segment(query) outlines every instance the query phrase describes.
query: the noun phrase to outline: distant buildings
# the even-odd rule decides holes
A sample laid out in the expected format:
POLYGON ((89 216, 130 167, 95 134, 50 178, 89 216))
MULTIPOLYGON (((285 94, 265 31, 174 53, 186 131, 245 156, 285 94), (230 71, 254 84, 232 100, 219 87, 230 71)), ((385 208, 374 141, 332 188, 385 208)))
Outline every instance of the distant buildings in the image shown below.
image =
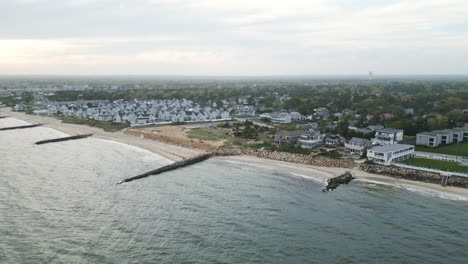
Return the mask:
POLYGON ((247 116, 255 116, 256 114, 256 110, 255 106, 247 105, 237 105, 236 108, 236 112, 238 115, 247 116))
POLYGON ((353 137, 348 143, 345 143, 345 152, 350 155, 354 155, 362 157, 364 157, 366 154, 367 149, 371 146, 371 142, 369 140, 360 138, 353 137))
POLYGON ((375 163, 383 165, 389 165, 393 162, 397 162, 408 159, 414 156, 414 145, 398 144, 390 144, 392 145, 380 146, 371 148, 367 152, 367 158, 375 163))
POLYGON ((430 132, 424 132, 416 134, 416 145, 422 145, 430 147, 437 147, 441 145, 456 143, 460 141, 468 141, 468 127, 464 127, 462 128, 448 129, 442 130, 438 130, 430 132))
POLYGON ((91 119, 102 121, 111 121, 121 123, 129 123, 132 125, 146 125, 161 122, 209 121, 216 120, 226 120, 230 119, 230 113, 221 108, 203 107, 190 100, 181 99, 159 100, 142 100, 136 99, 131 101, 117 100, 111 103, 105 100, 98 101, 98 100, 82 102, 60 102, 50 103, 47 107, 47 112, 49 115, 60 114, 67 116, 72 116, 80 118, 91 119))

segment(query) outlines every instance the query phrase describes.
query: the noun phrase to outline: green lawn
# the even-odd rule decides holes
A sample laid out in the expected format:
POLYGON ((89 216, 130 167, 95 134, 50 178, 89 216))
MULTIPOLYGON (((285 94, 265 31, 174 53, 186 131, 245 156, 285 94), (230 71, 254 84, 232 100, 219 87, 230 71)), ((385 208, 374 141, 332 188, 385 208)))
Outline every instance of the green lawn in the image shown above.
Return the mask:
MULTIPOLYGON (((442 154, 453 155, 457 155, 457 144, 451 144, 449 145, 441 146, 434 148, 432 148, 424 146, 416 146, 415 150, 418 151, 425 152, 429 152, 442 154)), ((458 148, 458 155, 461 156, 468 156, 468 142, 460 142, 458 148)))
POLYGON ((229 135, 229 129, 210 127, 212 128, 194 128, 192 129, 186 133, 189 138, 194 138, 198 139, 216 141, 221 140, 225 140, 233 137, 229 135))
POLYGON ((78 124, 86 125, 94 127, 102 128, 104 130, 108 132, 116 132, 128 127, 129 127, 129 123, 117 123, 110 121, 99 121, 95 120, 72 117, 59 116, 59 119, 61 119, 63 123, 78 124))
POLYGON ((449 161, 435 160, 431 159, 419 158, 411 158, 411 159, 403 161, 402 163, 409 165, 420 167, 443 170, 443 171, 462 172, 468 173, 468 167, 459 165, 458 163, 449 161))

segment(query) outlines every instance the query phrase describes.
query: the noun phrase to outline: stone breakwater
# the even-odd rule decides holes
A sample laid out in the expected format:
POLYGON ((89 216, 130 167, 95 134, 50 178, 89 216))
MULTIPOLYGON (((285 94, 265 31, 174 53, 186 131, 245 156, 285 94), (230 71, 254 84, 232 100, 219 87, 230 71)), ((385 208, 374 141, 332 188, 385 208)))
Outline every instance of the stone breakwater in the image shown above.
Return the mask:
POLYGON ((353 180, 354 178, 350 172, 348 170, 347 172, 341 175, 327 180, 327 184, 324 187, 322 191, 324 192, 331 191, 335 189, 340 185, 345 184, 347 184, 353 180))
MULTIPOLYGON (((443 176, 439 174, 430 172, 426 172, 413 169, 403 168, 391 166, 384 166, 372 164, 362 164, 360 167, 362 170, 370 173, 383 175, 388 176, 395 178, 424 182, 438 184, 440 184, 443 176)), ((468 188, 468 178, 454 177, 450 177, 447 183, 448 186, 460 187, 464 188, 468 188)))
POLYGON ((220 156, 244 155, 255 156, 255 157, 268 159, 300 164, 317 166, 326 167, 330 167, 349 168, 353 167, 353 160, 348 158, 342 159, 332 159, 324 157, 320 157, 308 155, 292 153, 285 152, 281 152, 265 150, 260 150, 238 147, 220 147, 214 151, 215 155, 220 156))

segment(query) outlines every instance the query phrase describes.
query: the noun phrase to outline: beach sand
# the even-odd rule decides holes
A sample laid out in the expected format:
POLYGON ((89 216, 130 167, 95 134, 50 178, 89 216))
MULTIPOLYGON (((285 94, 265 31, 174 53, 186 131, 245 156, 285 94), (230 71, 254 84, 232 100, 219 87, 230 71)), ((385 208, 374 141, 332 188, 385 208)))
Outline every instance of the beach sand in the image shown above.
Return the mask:
MULTIPOLYGON (((357 180, 385 184, 389 184, 408 189, 416 188, 435 191, 441 193, 454 194, 468 199, 468 189, 453 187, 445 187, 435 184, 393 178, 391 177, 368 173, 358 169, 357 167, 353 169, 322 167, 292 163, 266 159, 250 156, 230 156, 226 157, 217 157, 217 159, 235 162, 239 162, 249 164, 256 166, 267 166, 299 176, 308 177, 315 179, 320 178, 324 181, 329 178, 340 175, 349 170, 357 180)), ((67 134, 72 135, 94 133, 93 137, 124 143, 142 148, 164 157, 173 161, 178 161, 205 153, 204 150, 183 147, 130 135, 119 132, 112 133, 106 132, 99 128, 91 127, 84 125, 66 124, 55 118, 47 116, 29 115, 19 112, 13 112, 7 108, 0 108, 0 116, 6 116, 35 124, 39 123, 43 123, 45 127, 49 127, 67 134)))
POLYGON ((187 148, 160 142, 155 140, 150 140, 118 132, 113 133, 105 131, 99 128, 82 125, 61 123, 61 120, 48 116, 30 115, 20 112, 13 112, 7 108, 0 108, 0 116, 9 116, 7 117, 18 119, 34 124, 42 123, 44 127, 48 127, 65 133, 71 136, 76 135, 94 133, 93 137, 98 138, 115 141, 139 147, 145 149, 169 159, 174 161, 178 161, 195 156, 206 152, 202 150, 187 148))

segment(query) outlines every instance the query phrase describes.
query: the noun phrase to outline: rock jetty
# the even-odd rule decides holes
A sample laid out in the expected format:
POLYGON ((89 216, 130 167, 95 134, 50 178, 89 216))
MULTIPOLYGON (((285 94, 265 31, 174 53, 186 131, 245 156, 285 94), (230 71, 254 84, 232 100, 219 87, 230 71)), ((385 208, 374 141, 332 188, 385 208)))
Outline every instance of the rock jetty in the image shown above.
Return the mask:
POLYGON ((336 189, 339 185, 343 184, 347 184, 353 180, 354 178, 350 172, 348 171, 343 174, 339 176, 332 178, 328 179, 327 183, 324 187, 322 191, 324 192, 329 191, 336 189))
POLYGON ((43 144, 58 142, 74 140, 86 138, 91 136, 94 134, 83 134, 85 135, 81 135, 65 137, 53 139, 39 141, 34 144, 40 145, 43 144))
POLYGON ((35 124, 33 125, 18 126, 12 127, 0 128, 0 130, 8 130, 23 129, 32 128, 44 125, 42 124, 35 124))
POLYGON ((139 179, 145 178, 154 175, 161 174, 161 173, 173 170, 190 165, 201 162, 210 158, 215 154, 211 153, 207 153, 209 154, 204 154, 197 156, 196 157, 173 163, 151 171, 132 177, 123 180, 118 183, 119 184, 127 182, 130 182, 139 179))

